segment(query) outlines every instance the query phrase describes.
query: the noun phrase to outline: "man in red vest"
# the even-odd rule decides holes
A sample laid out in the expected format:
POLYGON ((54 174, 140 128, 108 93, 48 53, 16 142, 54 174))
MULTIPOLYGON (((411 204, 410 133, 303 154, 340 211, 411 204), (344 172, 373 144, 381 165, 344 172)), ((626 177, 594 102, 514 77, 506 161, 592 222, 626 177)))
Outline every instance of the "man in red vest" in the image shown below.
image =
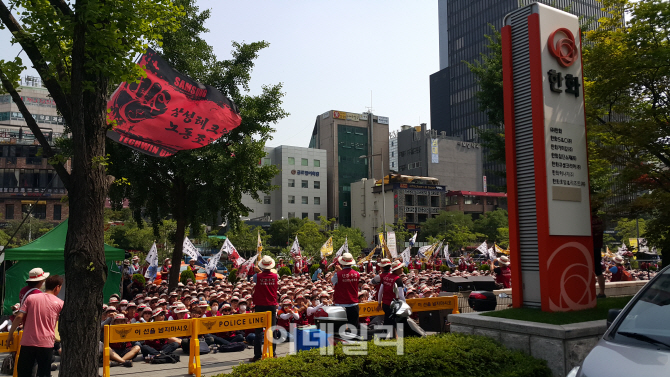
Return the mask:
POLYGON ((404 264, 400 261, 395 261, 389 266, 385 266, 381 275, 380 273, 381 285, 378 296, 378 305, 377 310, 383 310, 384 314, 384 325, 394 325, 394 320, 390 318, 391 312, 390 304, 396 297, 405 302, 404 291, 404 285, 400 276, 403 272, 402 268, 404 264))
POLYGON ((504 288, 511 288, 511 275, 510 262, 508 257, 504 255, 497 259, 499 267, 494 267, 493 261, 489 261, 491 268, 496 275, 495 280, 496 283, 503 285, 504 288))
POLYGON ((359 321, 358 289, 360 274, 350 267, 356 263, 353 257, 350 253, 345 253, 337 259, 339 264, 335 267, 336 272, 331 279, 334 286, 333 304, 339 306, 344 307, 347 317, 348 324, 356 327, 359 321))
MULTIPOLYGON (((272 314, 272 326, 276 325, 277 294, 278 288, 278 275, 270 271, 275 265, 275 261, 269 256, 264 256, 258 264, 261 271, 252 277, 255 284, 252 295, 255 306, 255 312, 266 312, 270 311, 272 314)), ((254 353, 254 357, 249 361, 254 362, 260 360, 262 356, 263 328, 255 328, 254 353)), ((273 352, 276 351, 276 345, 273 343, 273 352)))

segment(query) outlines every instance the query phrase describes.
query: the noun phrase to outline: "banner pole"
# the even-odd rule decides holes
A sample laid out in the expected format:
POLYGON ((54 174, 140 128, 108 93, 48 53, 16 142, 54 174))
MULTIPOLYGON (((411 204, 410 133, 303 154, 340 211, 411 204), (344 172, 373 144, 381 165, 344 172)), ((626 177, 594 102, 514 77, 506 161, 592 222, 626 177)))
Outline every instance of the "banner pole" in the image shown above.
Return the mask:
POLYGON ((189 360, 188 365, 189 371, 188 369, 189 374, 194 375, 195 373, 195 346, 194 342, 198 341, 197 340, 197 335, 195 319, 190 322, 192 323, 192 327, 191 338, 189 344, 189 360))
POLYGON ((22 335, 22 331, 20 331, 16 333, 18 334, 14 334, 14 338, 17 348, 14 365, 13 377, 18 377, 18 371, 16 366, 17 366, 21 348, 20 342, 21 342, 22 335))
POLYGON ((105 324, 104 334, 104 338, 103 363, 103 377, 110 377, 110 349, 109 345, 110 331, 110 326, 105 324))

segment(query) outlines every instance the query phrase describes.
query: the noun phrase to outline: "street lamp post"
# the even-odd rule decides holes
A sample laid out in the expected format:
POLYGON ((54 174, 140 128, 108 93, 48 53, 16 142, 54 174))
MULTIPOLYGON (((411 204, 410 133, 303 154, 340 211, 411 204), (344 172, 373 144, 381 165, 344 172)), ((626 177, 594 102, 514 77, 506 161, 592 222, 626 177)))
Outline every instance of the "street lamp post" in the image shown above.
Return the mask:
MULTIPOLYGON (((386 209, 385 204, 385 183, 384 185, 385 178, 383 164, 383 148, 378 154, 364 155, 363 155, 358 158, 363 159, 370 157, 371 161, 373 157, 378 156, 379 156, 381 161, 382 181, 382 193, 383 205, 382 203, 383 209, 383 233, 385 237, 386 235, 386 221, 385 223, 386 218, 385 209, 386 209)), ((374 174, 374 171, 371 173, 374 174)))

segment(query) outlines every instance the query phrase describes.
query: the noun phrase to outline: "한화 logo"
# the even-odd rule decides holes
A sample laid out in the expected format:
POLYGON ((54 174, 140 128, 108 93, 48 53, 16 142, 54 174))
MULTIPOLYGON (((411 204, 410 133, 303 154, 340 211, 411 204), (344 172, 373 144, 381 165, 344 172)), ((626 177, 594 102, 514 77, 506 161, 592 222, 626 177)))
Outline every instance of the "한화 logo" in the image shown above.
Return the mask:
POLYGON ((548 46, 550 54, 555 57, 560 65, 567 68, 573 64, 577 58, 578 53, 574 37, 571 31, 565 28, 560 28, 551 33, 548 39, 548 46), (565 37, 555 41, 555 37, 557 33, 561 33, 565 35, 565 37))

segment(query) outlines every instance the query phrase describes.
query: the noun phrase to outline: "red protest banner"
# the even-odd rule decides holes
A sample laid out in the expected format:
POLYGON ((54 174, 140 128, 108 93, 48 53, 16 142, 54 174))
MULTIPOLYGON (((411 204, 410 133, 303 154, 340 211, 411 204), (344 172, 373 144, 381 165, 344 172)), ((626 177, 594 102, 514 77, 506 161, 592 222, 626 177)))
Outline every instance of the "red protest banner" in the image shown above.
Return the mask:
POLYGON ((239 111, 234 102, 212 86, 202 84, 175 70, 153 50, 148 49, 138 64, 146 67, 147 78, 141 78, 138 83, 124 82, 117 89, 108 103, 108 119, 117 123, 113 130, 108 131, 107 136, 113 140, 149 155, 164 157, 170 156, 181 150, 196 149, 207 145, 239 126, 241 122, 239 111))

